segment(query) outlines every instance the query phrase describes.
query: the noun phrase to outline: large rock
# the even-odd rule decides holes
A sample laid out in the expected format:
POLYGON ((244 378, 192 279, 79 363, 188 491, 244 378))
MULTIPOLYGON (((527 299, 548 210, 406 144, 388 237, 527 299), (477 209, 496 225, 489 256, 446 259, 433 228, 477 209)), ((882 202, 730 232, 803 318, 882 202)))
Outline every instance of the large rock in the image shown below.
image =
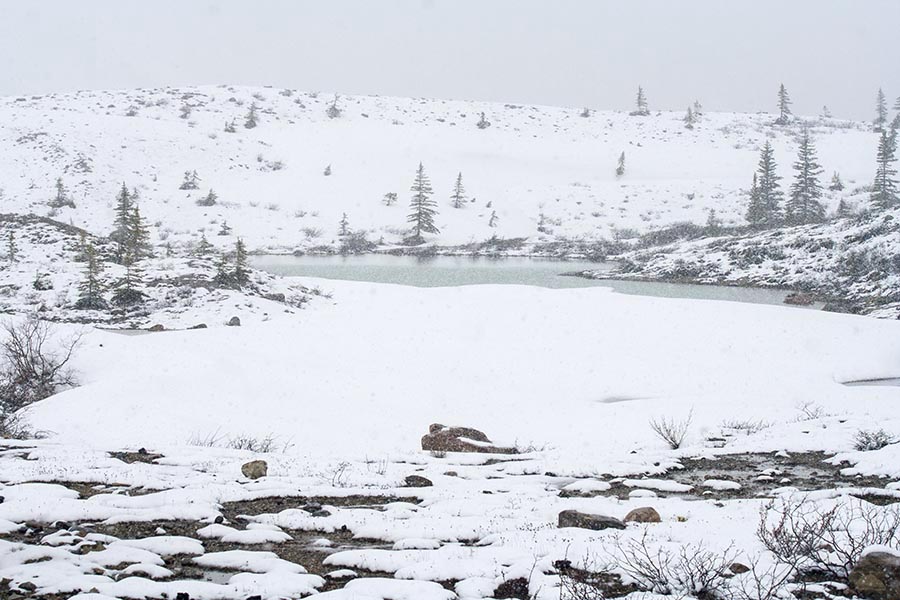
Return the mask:
POLYGON ((241 326, 241 322, 239 317, 235 316, 232 316, 226 324, 228 326, 241 326))
POLYGON ((422 437, 421 441, 422 449, 427 451, 444 452, 466 452, 512 454, 518 453, 516 448, 495 446, 485 434, 477 429, 465 427, 449 427, 439 424, 432 424, 429 428, 429 433, 422 437))
POLYGON ((267 475, 267 463, 262 460, 255 460, 244 464, 241 468, 241 471, 244 476, 250 479, 257 479, 267 475))
POLYGON ((425 477, 417 475, 410 475, 405 478, 404 483, 405 487, 429 487, 433 486, 433 482, 425 477))
POLYGON ((564 510, 558 514, 558 528, 574 527, 593 530, 616 529, 626 529, 625 523, 613 517, 586 513, 574 510, 564 510))
POLYGON ((625 517, 624 522, 649 523, 657 523, 661 522, 661 518, 658 512, 653 507, 642 507, 631 510, 625 517))
POLYGON ((867 554, 860 559, 850 572, 849 579, 851 586, 858 595, 874 600, 895 600, 900 599, 900 556, 891 553, 875 551, 867 554))

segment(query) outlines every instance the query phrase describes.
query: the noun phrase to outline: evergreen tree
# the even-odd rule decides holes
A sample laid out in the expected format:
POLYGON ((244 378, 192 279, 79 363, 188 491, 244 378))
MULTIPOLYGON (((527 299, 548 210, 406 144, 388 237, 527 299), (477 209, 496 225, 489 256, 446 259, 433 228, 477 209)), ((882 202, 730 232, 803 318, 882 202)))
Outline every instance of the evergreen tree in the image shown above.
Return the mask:
POLYGON ((61 177, 58 177, 55 184, 56 191, 56 195, 50 202, 50 206, 53 208, 59 208, 66 207, 75 208, 75 203, 69 196, 61 177))
POLYGON ((715 209, 711 208, 708 213, 708 216, 706 224, 706 228, 709 233, 714 234, 718 233, 721 228, 721 221, 718 217, 715 209))
POLYGON ((236 126, 235 121, 233 118, 230 122, 226 121, 225 124, 224 128, 224 132, 229 133, 235 133, 236 131, 236 126))
POLYGON ((836 216, 839 218, 845 218, 851 215, 851 211, 849 206, 845 199, 842 197, 839 201, 836 212, 836 216))
POLYGON ((832 118, 832 114, 830 110, 827 105, 823 105, 822 111, 821 114, 822 117, 828 119, 832 118))
POLYGON ((590 108, 586 107, 585 106, 579 115, 579 116, 584 118, 588 118, 591 116, 591 112, 590 108))
POLYGON ((257 127, 258 123, 258 113, 257 115, 258 108, 254 101, 251 105, 245 118, 244 127, 247 129, 251 129, 257 127))
POLYGON ((329 106, 326 111, 327 116, 331 119, 339 118, 341 116, 342 112, 338 105, 338 101, 339 97, 336 93, 332 102, 329 106))
POLYGON ((413 193, 410 205, 410 213, 406 220, 413 225, 413 231, 412 242, 421 243, 423 233, 438 234, 439 230, 434 223, 434 219, 437 213, 436 204, 430 197, 433 192, 430 182, 424 170, 423 164, 420 162, 416 172, 414 183, 410 189, 413 193))
POLYGON ((198 175, 196 169, 192 171, 184 171, 184 178, 182 183, 179 187, 180 190, 195 190, 199 189, 199 185, 200 179, 198 175))
POLYGON ((830 182, 828 189, 831 191, 844 191, 844 185, 840 177, 839 173, 835 171, 830 182))
POLYGON ((117 256, 124 254, 124 246, 127 242, 129 235, 129 227, 133 205, 132 201, 132 197, 124 181, 116 197, 114 228, 109 237, 118 245, 117 256))
POLYGON ((754 172, 752 183, 749 194, 749 201, 746 215, 746 219, 752 228, 761 228, 765 226, 766 220, 766 213, 760 198, 758 183, 758 177, 756 172, 754 172))
POLYGON ((85 262, 84 277, 78 286, 79 296, 75 304, 75 309, 86 310, 104 310, 109 307, 103 296, 104 289, 100 279, 103 268, 102 263, 98 258, 93 244, 88 243, 85 248, 85 262))
POLYGON ((879 209, 888 209, 897 205, 900 200, 898 196, 898 184, 895 178, 897 172, 894 166, 896 147, 896 132, 882 131, 877 153, 877 167, 875 180, 871 197, 872 203, 879 209))
POLYGON ((143 273, 138 262, 138 257, 133 254, 133 249, 128 247, 122 261, 125 267, 125 272, 123 276, 114 283, 113 302, 119 306, 129 306, 140 303, 144 300, 145 295, 140 289, 142 283, 143 273))
POLYGON ((631 113, 633 115, 640 116, 644 116, 649 115, 648 103, 646 97, 645 93, 641 85, 638 88, 636 99, 636 110, 631 113))
POLYGON ((888 112, 886 98, 881 88, 879 88, 876 98, 876 115, 873 124, 877 130, 886 125, 888 117, 888 112))
POLYGON ((759 178, 758 182, 760 199, 765 212, 765 226, 773 226, 779 223, 781 218, 781 203, 783 196, 779 182, 782 178, 777 175, 774 154, 771 144, 767 141, 762 150, 758 168, 759 178))
POLYGON ((458 209, 463 207, 466 201, 465 192, 462 182, 462 175, 460 171, 456 180, 451 198, 452 200, 452 207, 458 209))
POLYGON ((893 105, 893 109, 896 110, 900 111, 900 96, 897 96, 899 97, 895 100, 895 104, 893 105))
POLYGON ((687 129, 693 129, 695 124, 696 120, 694 113, 691 107, 689 106, 683 120, 687 129))
POLYGON ((491 122, 486 119, 484 111, 480 113, 480 118, 476 125, 480 129, 485 129, 491 126, 491 122))
POLYGON ((787 124, 790 120, 792 114, 790 108, 792 102, 786 89, 783 83, 781 84, 778 93, 778 100, 779 116, 775 123, 783 125, 787 124))
POLYGON ((491 212, 491 214, 488 225, 489 227, 493 228, 497 227, 497 224, 499 219, 495 210, 491 212))
POLYGON ((787 203, 785 214, 787 223, 798 224, 818 222, 824 221, 825 211, 820 201, 822 190, 819 180, 822 170, 817 161, 815 148, 808 129, 804 129, 798 150, 797 161, 792 165, 796 173, 790 191, 790 197, 787 203))
POLYGON ((190 117, 192 108, 189 104, 186 103, 181 106, 180 111, 180 119, 187 119, 190 117))
POLYGON ((114 230, 109 237, 116 245, 116 260, 121 264, 126 264, 127 256, 137 260, 151 255, 151 245, 149 239, 149 233, 136 202, 137 190, 129 192, 124 182, 116 198, 114 230))
POLYGON ((702 104, 696 99, 693 104, 693 112, 696 120, 702 116, 703 112, 702 104))
POLYGON ((197 199, 195 203, 199 206, 207 207, 214 206, 217 202, 218 197, 214 190, 210 189, 207 195, 197 199))
POLYGON ((348 217, 346 213, 343 213, 342 217, 339 223, 339 236, 346 236, 350 233, 348 217))
POLYGON ((128 228, 129 242, 132 247, 132 253, 137 260, 147 257, 152 256, 152 246, 150 242, 150 235, 145 222, 140 213, 139 205, 135 203, 128 218, 128 228))
POLYGON ((229 269, 228 257, 223 253, 219 257, 216 262, 216 273, 214 277, 214 282, 221 287, 231 287, 234 282, 232 273, 229 269))
POLYGON ((326 166, 323 172, 323 175, 325 176, 329 176, 333 173, 332 172, 331 164, 330 164, 326 166))
POLYGON ((397 193, 393 192, 388 192, 383 196, 382 202, 387 206, 391 206, 396 203, 398 197, 397 193))
POLYGON ((201 238, 196 244, 193 251, 193 254, 198 257, 205 258, 211 255, 214 251, 213 245, 209 243, 205 235, 205 232, 201 232, 201 238))
POLYGON ((617 167, 615 171, 617 177, 623 176, 625 172, 625 153, 623 150, 618 160, 617 167))
POLYGON ((248 264, 246 248, 241 238, 238 238, 235 245, 235 259, 233 277, 235 283, 240 287, 249 284, 250 270, 248 264))
POLYGON ((18 250, 15 238, 14 232, 10 231, 8 235, 7 246, 7 258, 10 263, 18 261, 18 250))
POLYGON ((227 223, 227 221, 223 220, 222 224, 218 233, 216 234, 219 236, 227 236, 232 233, 232 229, 227 223))

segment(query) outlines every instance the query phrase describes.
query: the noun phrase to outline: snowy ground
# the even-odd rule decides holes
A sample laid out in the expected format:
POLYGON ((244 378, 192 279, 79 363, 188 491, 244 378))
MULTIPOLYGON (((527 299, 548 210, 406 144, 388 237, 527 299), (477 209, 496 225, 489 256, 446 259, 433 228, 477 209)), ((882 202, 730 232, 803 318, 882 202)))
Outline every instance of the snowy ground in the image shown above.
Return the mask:
POLYGON ((500 582, 524 576, 536 598, 559 598, 558 559, 588 565, 619 539, 638 539, 646 532, 653 547, 675 547, 702 542, 720 552, 733 542, 744 562, 763 552, 754 532, 762 497, 813 489, 820 504, 858 502, 850 494, 900 497, 900 445, 864 453, 851 449, 856 430, 881 428, 900 435, 900 387, 844 386, 842 381, 900 375, 900 322, 758 305, 621 296, 600 288, 556 290, 509 286, 422 289, 364 283, 303 281, 333 292, 296 314, 279 313, 248 326, 127 336, 95 330, 88 332, 78 361, 83 384, 32 407, 31 424, 51 434, 43 441, 13 444, 0 454, 0 524, 8 533, 0 543, 0 577, 33 584, 39 594, 95 590, 106 596, 160 598, 187 591, 192 598, 282 597, 324 591, 336 598, 491 598, 500 582), (431 422, 477 426, 499 443, 517 444, 525 453, 509 461, 474 455, 435 456, 417 449, 431 422), (649 505, 660 511, 662 524, 631 525, 621 534, 555 527, 558 512, 572 508, 621 518, 632 508, 649 505), (649 417, 684 417, 692 410, 693 418, 686 447, 671 451, 649 430, 649 417), (690 457, 726 458, 735 453, 762 457, 743 476, 727 467, 698 472, 690 457), (278 451, 266 454, 190 444, 274 435, 278 451), (269 476, 251 483, 240 474, 240 465, 253 457, 269 461, 269 476), (125 463, 108 452, 142 448, 163 456, 150 463, 125 463), (428 477, 435 487, 406 489, 402 480, 411 473, 428 477), (728 427, 742 421, 762 423, 752 434, 728 427), (330 514, 315 516, 306 508, 315 500, 330 514), (765 490, 749 489, 759 478, 772 483, 765 490), (346 588, 340 570, 353 570, 346 588), (351 494, 370 498, 345 502, 351 494))
MULTIPOLYGON (((811 126, 825 173, 840 171, 847 187, 846 199, 859 209, 868 203, 858 189, 872 182, 877 136, 868 124, 828 119, 801 119, 788 128, 774 126, 772 114, 707 113, 692 131, 685 129, 681 112, 654 112, 645 118, 607 110, 579 116, 582 109, 422 99, 340 96, 341 117, 330 120, 325 112, 335 96, 269 88, 211 87, 97 92, 0 99, 0 162, 5 212, 47 214, 56 178, 61 176, 77 207, 61 209, 55 217, 98 234, 111 227, 115 195, 123 181, 141 191, 141 207, 159 239, 176 245, 197 240, 203 230, 214 244, 233 244, 233 237, 213 237, 223 221, 235 226, 234 235, 244 236, 251 250, 294 250, 336 244, 339 219, 346 212, 352 228, 391 244, 402 237, 414 170, 421 160, 432 179, 441 234, 431 240, 445 246, 481 241, 492 236, 543 238, 610 238, 613 230, 654 228, 682 220, 703 224, 711 208, 727 223, 742 224, 747 190, 761 146, 767 139, 773 144, 781 175, 788 181, 802 122, 811 126), (461 171, 470 202, 462 209, 450 208, 451 187, 461 171), (186 170, 196 170, 202 181, 197 192, 178 190, 186 170), (253 102, 259 106, 259 127, 244 129, 243 118, 253 102), (202 208, 194 203, 211 188, 219 195, 219 205, 202 208), (625 151, 627 174, 615 177, 616 160, 625 151), (398 193, 398 203, 390 208, 380 202, 386 192, 398 193), (492 126, 480 130, 476 125, 482 111, 492 126), (500 217, 497 229, 487 226, 493 210, 500 217), (236 133, 226 133, 223 126, 235 118, 236 133), (546 233, 536 231, 542 212, 546 233), (183 106, 191 107, 188 118, 180 118, 183 106), (322 175, 329 164, 333 174, 322 175)), ((840 195, 830 193, 826 201, 832 210, 840 195)))

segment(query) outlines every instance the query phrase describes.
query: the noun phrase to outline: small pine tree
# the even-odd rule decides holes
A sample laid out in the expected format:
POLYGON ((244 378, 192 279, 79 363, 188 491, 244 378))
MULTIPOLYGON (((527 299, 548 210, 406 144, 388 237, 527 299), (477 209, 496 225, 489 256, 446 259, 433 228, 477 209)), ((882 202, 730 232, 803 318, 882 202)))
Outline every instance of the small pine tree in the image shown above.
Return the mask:
POLYGON ((18 248, 15 239, 14 231, 10 231, 8 235, 7 246, 7 258, 10 263, 17 262, 18 258, 18 248))
POLYGON ((235 121, 233 118, 230 122, 226 121, 224 127, 224 132, 229 133, 235 133, 236 131, 236 126, 235 121))
POLYGON ((50 206, 56 209, 66 207, 75 208, 75 203, 69 196, 65 186, 61 177, 58 177, 55 184, 56 194, 54 198, 50 202, 50 206))
POLYGON ((196 199, 196 205, 205 207, 214 206, 217 202, 218 197, 212 188, 211 188, 206 196, 196 199))
POLYGON ((323 172, 323 175, 328 176, 330 176, 332 173, 332 169, 330 164, 326 166, 323 172))
POLYGON ((488 226, 492 228, 496 228, 498 223, 499 218, 498 217, 496 212, 497 211, 493 210, 489 219, 488 226))
POLYGON ((893 109, 896 110, 900 111, 900 96, 898 96, 893 106, 893 109))
POLYGON ((714 234, 718 233, 721 228, 721 221, 718 217, 715 209, 711 208, 708 213, 708 216, 706 224, 706 228, 709 233, 714 234))
POLYGON ((396 203, 398 197, 397 193, 393 192, 387 192, 383 197, 382 202, 387 206, 391 206, 396 203))
POLYGON ((817 160, 814 144, 809 134, 808 128, 804 130, 798 150, 797 160, 793 165, 796 174, 790 190, 790 196, 786 205, 785 216, 788 224, 799 224, 821 222, 825 216, 825 210, 820 201, 822 190, 819 180, 822 170, 817 160))
POLYGON ((135 203, 128 218, 128 226, 129 242, 132 247, 132 253, 138 260, 152 255, 152 247, 150 241, 150 235, 145 222, 141 215, 139 205, 135 203))
POLYGON ((777 175, 774 154, 771 144, 767 141, 761 152, 758 170, 759 177, 758 182, 759 197, 764 213, 764 220, 763 225, 769 227, 777 225, 781 220, 781 203, 783 196, 779 182, 781 177, 777 175))
POLYGON ((406 221, 413 225, 413 233, 411 240, 414 244, 423 242, 422 233, 438 234, 439 230, 434 223, 434 219, 437 214, 436 204, 430 197, 433 192, 430 182, 424 170, 423 163, 419 163, 414 182, 410 189, 413 193, 409 207, 410 211, 406 221))
POLYGON ((229 268, 228 257, 224 254, 219 256, 216 262, 216 273, 214 277, 214 282, 221 287, 230 287, 234 284, 233 275, 229 268))
POLYGON ((339 223, 339 236, 345 236, 349 235, 350 231, 349 226, 349 220, 347 214, 343 213, 342 217, 339 223))
POLYGON ((191 171, 185 171, 183 181, 179 188, 181 190, 195 190, 199 189, 199 183, 201 180, 198 175, 196 170, 191 171))
POLYGON ((702 105, 699 100, 695 100, 693 104, 693 111, 695 119, 699 119, 703 113, 703 109, 702 105))
POLYGON ((579 116, 584 118, 588 118, 591 116, 591 112, 590 108, 586 107, 580 112, 579 116))
POLYGON ((896 147, 896 132, 889 132, 882 130, 877 153, 877 167, 875 180, 871 196, 872 203, 875 207, 884 210, 894 207, 900 202, 898 198, 898 184, 895 178, 897 172, 894 166, 896 147))
POLYGON ((250 274, 246 248, 241 238, 238 238, 235 245, 235 257, 233 277, 234 281, 239 287, 249 284, 250 274))
POLYGON ((620 154, 615 172, 617 177, 623 176, 625 172, 625 153, 623 150, 621 154, 620 154))
POLYGON ((103 296, 104 289, 100 277, 103 270, 102 261, 99 260, 93 244, 88 243, 84 249, 85 259, 84 277, 78 286, 79 296, 75 304, 75 309, 86 310, 104 310, 109 307, 103 296))
POLYGON ((131 306, 143 302, 145 295, 140 289, 142 284, 143 272, 139 265, 137 257, 133 255, 129 247, 123 260, 125 267, 125 272, 123 276, 114 283, 113 302, 119 306, 131 306))
POLYGON ((873 124, 877 130, 882 128, 887 124, 888 115, 887 102, 883 90, 879 87, 876 98, 876 104, 875 117, 873 121, 873 124))
POLYGON ((631 113, 632 115, 641 116, 645 116, 649 115, 649 111, 648 104, 645 93, 641 85, 638 88, 636 99, 636 110, 631 113))
POLYGON ((480 129, 485 129, 491 126, 491 122, 486 119, 484 111, 480 113, 480 118, 476 125, 480 129))
POLYGON ((835 171, 831 179, 828 189, 831 191, 844 191, 844 185, 840 177, 839 173, 835 171))
POLYGON ((537 224, 537 231, 540 233, 549 233, 547 226, 547 219, 542 207, 539 211, 538 219, 537 224))
POLYGON ((778 102, 779 116, 775 123, 782 125, 786 125, 790 120, 792 114, 790 108, 792 102, 786 89, 783 83, 781 84, 778 93, 778 102))
POLYGON ((249 108, 247 115, 245 116, 244 127, 247 129, 252 129, 258 126, 258 107, 254 101, 249 108))
POLYGON ((683 119, 686 129, 693 129, 695 124, 696 120, 694 113, 691 107, 689 106, 683 119))
POLYGON ((836 211, 836 216, 839 218, 845 218, 851 216, 852 212, 849 205, 843 197, 839 201, 836 211))
POLYGON ((338 101, 339 97, 336 93, 331 103, 326 110, 326 114, 328 118, 333 119, 340 118, 342 114, 342 110, 338 106, 338 101))
POLYGON ((751 227, 758 228, 764 227, 766 222, 766 214, 760 198, 758 183, 758 177, 756 172, 754 172, 752 183, 749 193, 749 201, 746 215, 746 219, 751 227))
POLYGON ((219 236, 227 236, 232 233, 232 229, 227 223, 224 219, 217 234, 219 236))
POLYGON ((457 177, 451 197, 452 202, 451 204, 453 208, 459 209, 464 207, 466 200, 465 191, 462 182, 462 175, 460 171, 457 177))
POLYGON ((822 117, 828 119, 832 118, 832 114, 830 110, 827 105, 823 105, 822 111, 821 114, 822 117))
POLYGON ((205 258, 210 256, 214 251, 214 247, 208 241, 205 235, 205 232, 201 232, 201 238, 196 244, 193 250, 193 254, 198 257, 205 258))
POLYGON ((191 112, 192 108, 190 105, 185 103, 181 106, 180 111, 180 119, 187 119, 191 116, 191 112))

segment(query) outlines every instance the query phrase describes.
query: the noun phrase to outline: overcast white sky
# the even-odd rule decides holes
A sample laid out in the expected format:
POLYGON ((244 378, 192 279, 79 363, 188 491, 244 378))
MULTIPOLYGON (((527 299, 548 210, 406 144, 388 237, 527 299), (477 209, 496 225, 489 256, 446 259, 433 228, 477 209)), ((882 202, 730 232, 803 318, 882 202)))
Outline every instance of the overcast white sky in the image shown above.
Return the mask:
POLYGON ((222 83, 255 84, 344 93, 420 96, 604 108, 629 108, 638 83, 645 87, 652 108, 682 109, 697 97, 708 110, 772 111, 777 84, 784 81, 795 101, 794 112, 817 114, 826 103, 835 115, 870 119, 877 87, 883 86, 891 105, 900 92, 900 0, 542 0, 223 0, 0 0, 0 95, 35 94, 60 91, 222 83))

